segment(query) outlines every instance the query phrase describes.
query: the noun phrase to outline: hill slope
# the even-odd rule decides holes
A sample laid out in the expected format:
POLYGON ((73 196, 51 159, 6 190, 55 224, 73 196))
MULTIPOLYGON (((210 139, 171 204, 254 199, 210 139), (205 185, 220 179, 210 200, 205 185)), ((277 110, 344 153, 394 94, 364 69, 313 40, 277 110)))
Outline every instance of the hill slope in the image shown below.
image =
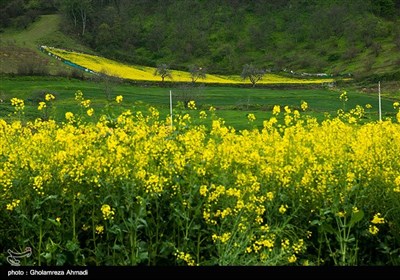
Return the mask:
POLYGON ((61 63, 46 56, 39 51, 39 46, 45 44, 70 47, 88 52, 90 52, 89 48, 85 47, 78 42, 60 31, 61 15, 42 15, 32 24, 25 29, 19 30, 8 28, 2 34, 0 42, 0 73, 35 74, 52 74, 54 75, 71 72, 73 69, 61 63))
MULTIPOLYGON (((33 74, 70 75, 73 71, 88 75, 84 72, 68 66, 61 62, 61 58, 78 64, 83 67, 92 69, 99 73, 105 70, 109 71, 113 76, 135 80, 154 81, 159 81, 159 77, 154 77, 153 74, 155 68, 130 65, 126 65, 99 57, 73 52, 60 52, 53 48, 52 52, 58 55, 58 60, 47 56, 39 51, 39 46, 45 45, 56 46, 75 51, 79 51, 89 54, 94 54, 94 52, 60 31, 61 20, 60 15, 42 15, 32 24, 26 29, 19 31, 11 29, 7 29, 0 44, 1 57, 0 68, 0 73, 33 74), (137 71, 141 72, 141 75, 137 76, 137 71), (75 59, 81 60, 80 62, 73 60, 75 59)), ((265 78, 259 83, 270 84, 300 84, 329 83, 333 79, 309 79, 303 80, 295 78, 288 78, 272 74, 265 78)), ((231 76, 216 76, 208 74, 206 79, 201 82, 240 84, 244 82, 239 75, 231 76)), ((190 82, 191 79, 187 71, 182 71, 172 70, 173 81, 183 82, 190 82)))
POLYGON ((63 25, 66 31, 104 56, 122 61, 150 66, 165 62, 175 69, 187 69, 191 63, 206 67, 210 73, 227 74, 239 74, 244 64, 251 63, 277 71, 285 69, 297 72, 324 72, 330 74, 352 74, 357 77, 383 76, 387 79, 400 79, 400 0, 306 0, 247 1, 243 0, 228 1, 220 0, 193 0, 177 1, 155 0, 153 1, 105 1, 80 4, 84 21, 73 16, 77 7, 73 5, 64 5, 63 9, 66 21, 63 25))

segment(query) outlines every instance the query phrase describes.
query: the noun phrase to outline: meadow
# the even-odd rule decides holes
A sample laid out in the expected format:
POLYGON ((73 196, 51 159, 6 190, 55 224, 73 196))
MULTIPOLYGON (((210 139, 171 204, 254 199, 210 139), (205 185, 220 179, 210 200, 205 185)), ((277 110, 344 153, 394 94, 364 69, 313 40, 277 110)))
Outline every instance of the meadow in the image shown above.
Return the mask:
MULTIPOLYGON (((17 78, 3 79, 1 86, 0 153, 0 224, 0 246, 19 253, 30 247, 33 255, 18 260, 25 265, 167 265, 171 266, 250 265, 304 265, 327 266, 352 265, 400 265, 400 108, 399 101, 383 98, 383 121, 377 121, 377 96, 349 91, 322 88, 277 90, 265 88, 222 87, 152 86, 71 80, 63 78, 17 78), (169 114, 169 90, 175 94, 172 121, 169 114)), ((8 254, 0 251, 0 264, 7 264, 8 254)))
MULTIPOLYGON (((166 83, 160 84, 154 83, 130 83, 125 81, 96 78, 85 80, 70 79, 61 77, 8 77, 3 78, 0 87, 0 117, 6 117, 14 111, 10 106, 10 99, 14 97, 25 100, 25 117, 30 120, 40 117, 51 110, 54 119, 60 121, 64 119, 64 115, 67 111, 78 112, 79 110, 74 99, 74 93, 80 89, 91 102, 91 106, 95 111, 93 118, 97 119, 105 109, 108 102, 118 95, 124 95, 125 102, 115 110, 124 109, 129 109, 146 112, 149 106, 155 106, 164 119, 170 112, 170 91, 172 95, 172 104, 174 108, 180 102, 186 103, 190 100, 195 100, 199 109, 207 109, 213 105, 218 111, 218 115, 230 125, 239 130, 248 128, 247 114, 251 113, 255 115, 256 119, 253 124, 261 129, 263 119, 270 117, 274 105, 288 106, 292 108, 298 109, 302 101, 308 102, 308 114, 322 121, 326 115, 337 116, 337 109, 350 109, 360 105, 366 109, 363 120, 378 120, 378 92, 364 93, 351 89, 331 88, 318 85, 310 87, 287 85, 283 88, 275 86, 253 88, 249 86, 208 85, 201 83, 166 83), (45 113, 37 110, 38 103, 44 99, 45 93, 51 93, 57 97, 56 102, 45 113), (345 105, 339 98, 343 91, 347 91, 348 99, 345 105), (365 108, 368 103, 371 108, 365 108)), ((400 100, 382 91, 382 117, 395 117, 395 113, 392 103, 400 100)))

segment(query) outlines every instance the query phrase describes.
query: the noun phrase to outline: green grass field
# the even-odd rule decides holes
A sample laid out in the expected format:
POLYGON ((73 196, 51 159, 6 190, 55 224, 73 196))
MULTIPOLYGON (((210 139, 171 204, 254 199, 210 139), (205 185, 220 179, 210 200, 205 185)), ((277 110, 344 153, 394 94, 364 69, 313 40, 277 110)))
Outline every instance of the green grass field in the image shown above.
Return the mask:
MULTIPOLYGON (((198 110, 208 111, 210 106, 215 107, 217 116, 223 118, 227 125, 233 126, 238 130, 249 128, 247 114, 252 113, 258 118, 252 125, 261 126, 263 120, 269 118, 274 105, 286 106, 301 111, 300 105, 303 100, 308 103, 307 113, 322 120, 326 114, 335 115, 338 109, 350 110, 357 105, 364 107, 369 103, 373 108, 366 110, 368 120, 378 120, 378 93, 362 93, 350 90, 340 89, 315 88, 311 89, 279 89, 198 85, 194 86, 173 84, 165 87, 142 85, 133 85, 126 83, 119 83, 111 84, 99 81, 86 81, 62 78, 40 77, 25 77, 7 78, 3 77, 0 86, 0 99, 1 117, 6 117, 14 111, 10 103, 11 98, 16 97, 25 100, 25 118, 30 119, 40 117, 42 113, 37 110, 38 103, 44 99, 44 93, 49 92, 56 96, 52 113, 53 117, 57 120, 63 120, 66 111, 76 112, 77 108, 74 98, 76 90, 82 90, 85 99, 91 99, 91 104, 96 113, 94 117, 99 117, 107 102, 106 93, 107 86, 111 101, 118 95, 122 95, 125 100, 118 106, 114 106, 115 110, 119 111, 128 109, 146 112, 149 106, 155 106, 163 119, 169 114, 170 90, 173 98, 173 108, 180 102, 192 100, 196 101, 198 110), (344 105, 339 97, 343 91, 347 91, 349 99, 344 105)), ((382 96, 382 117, 395 117, 393 102, 400 100, 382 96)))

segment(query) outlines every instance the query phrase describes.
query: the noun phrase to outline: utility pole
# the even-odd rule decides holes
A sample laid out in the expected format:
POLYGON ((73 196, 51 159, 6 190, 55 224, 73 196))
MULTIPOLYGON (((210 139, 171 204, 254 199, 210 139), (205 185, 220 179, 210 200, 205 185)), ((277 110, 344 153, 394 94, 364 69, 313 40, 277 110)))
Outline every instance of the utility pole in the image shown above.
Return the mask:
POLYGON ((379 105, 379 121, 382 121, 382 117, 381 102, 381 93, 380 80, 378 83, 378 97, 379 101, 378 99, 379 105))
POLYGON ((170 116, 171 128, 171 132, 173 128, 173 118, 172 111, 173 113, 172 106, 172 92, 170 89, 170 116))

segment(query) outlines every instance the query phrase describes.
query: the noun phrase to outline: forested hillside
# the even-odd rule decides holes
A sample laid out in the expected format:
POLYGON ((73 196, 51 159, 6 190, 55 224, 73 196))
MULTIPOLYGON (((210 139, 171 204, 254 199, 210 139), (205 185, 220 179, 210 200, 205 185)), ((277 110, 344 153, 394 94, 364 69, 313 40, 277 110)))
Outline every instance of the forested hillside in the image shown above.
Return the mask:
POLYGON ((1 28, 13 26, 23 28, 40 13, 59 13, 63 15, 63 32, 77 39, 100 55, 126 62, 151 66, 155 66, 160 63, 166 63, 176 69, 186 69, 190 65, 194 64, 206 67, 208 72, 225 74, 240 73, 244 64, 251 63, 263 68, 275 71, 287 71, 341 75, 351 74, 355 77, 382 76, 389 80, 400 80, 400 0, 254 0, 250 1, 240 0, 139 0, 135 1, 121 0, 54 0, 50 1, 32 0, 20 0, 6 1, 2 0, 1 5, 1 28))

